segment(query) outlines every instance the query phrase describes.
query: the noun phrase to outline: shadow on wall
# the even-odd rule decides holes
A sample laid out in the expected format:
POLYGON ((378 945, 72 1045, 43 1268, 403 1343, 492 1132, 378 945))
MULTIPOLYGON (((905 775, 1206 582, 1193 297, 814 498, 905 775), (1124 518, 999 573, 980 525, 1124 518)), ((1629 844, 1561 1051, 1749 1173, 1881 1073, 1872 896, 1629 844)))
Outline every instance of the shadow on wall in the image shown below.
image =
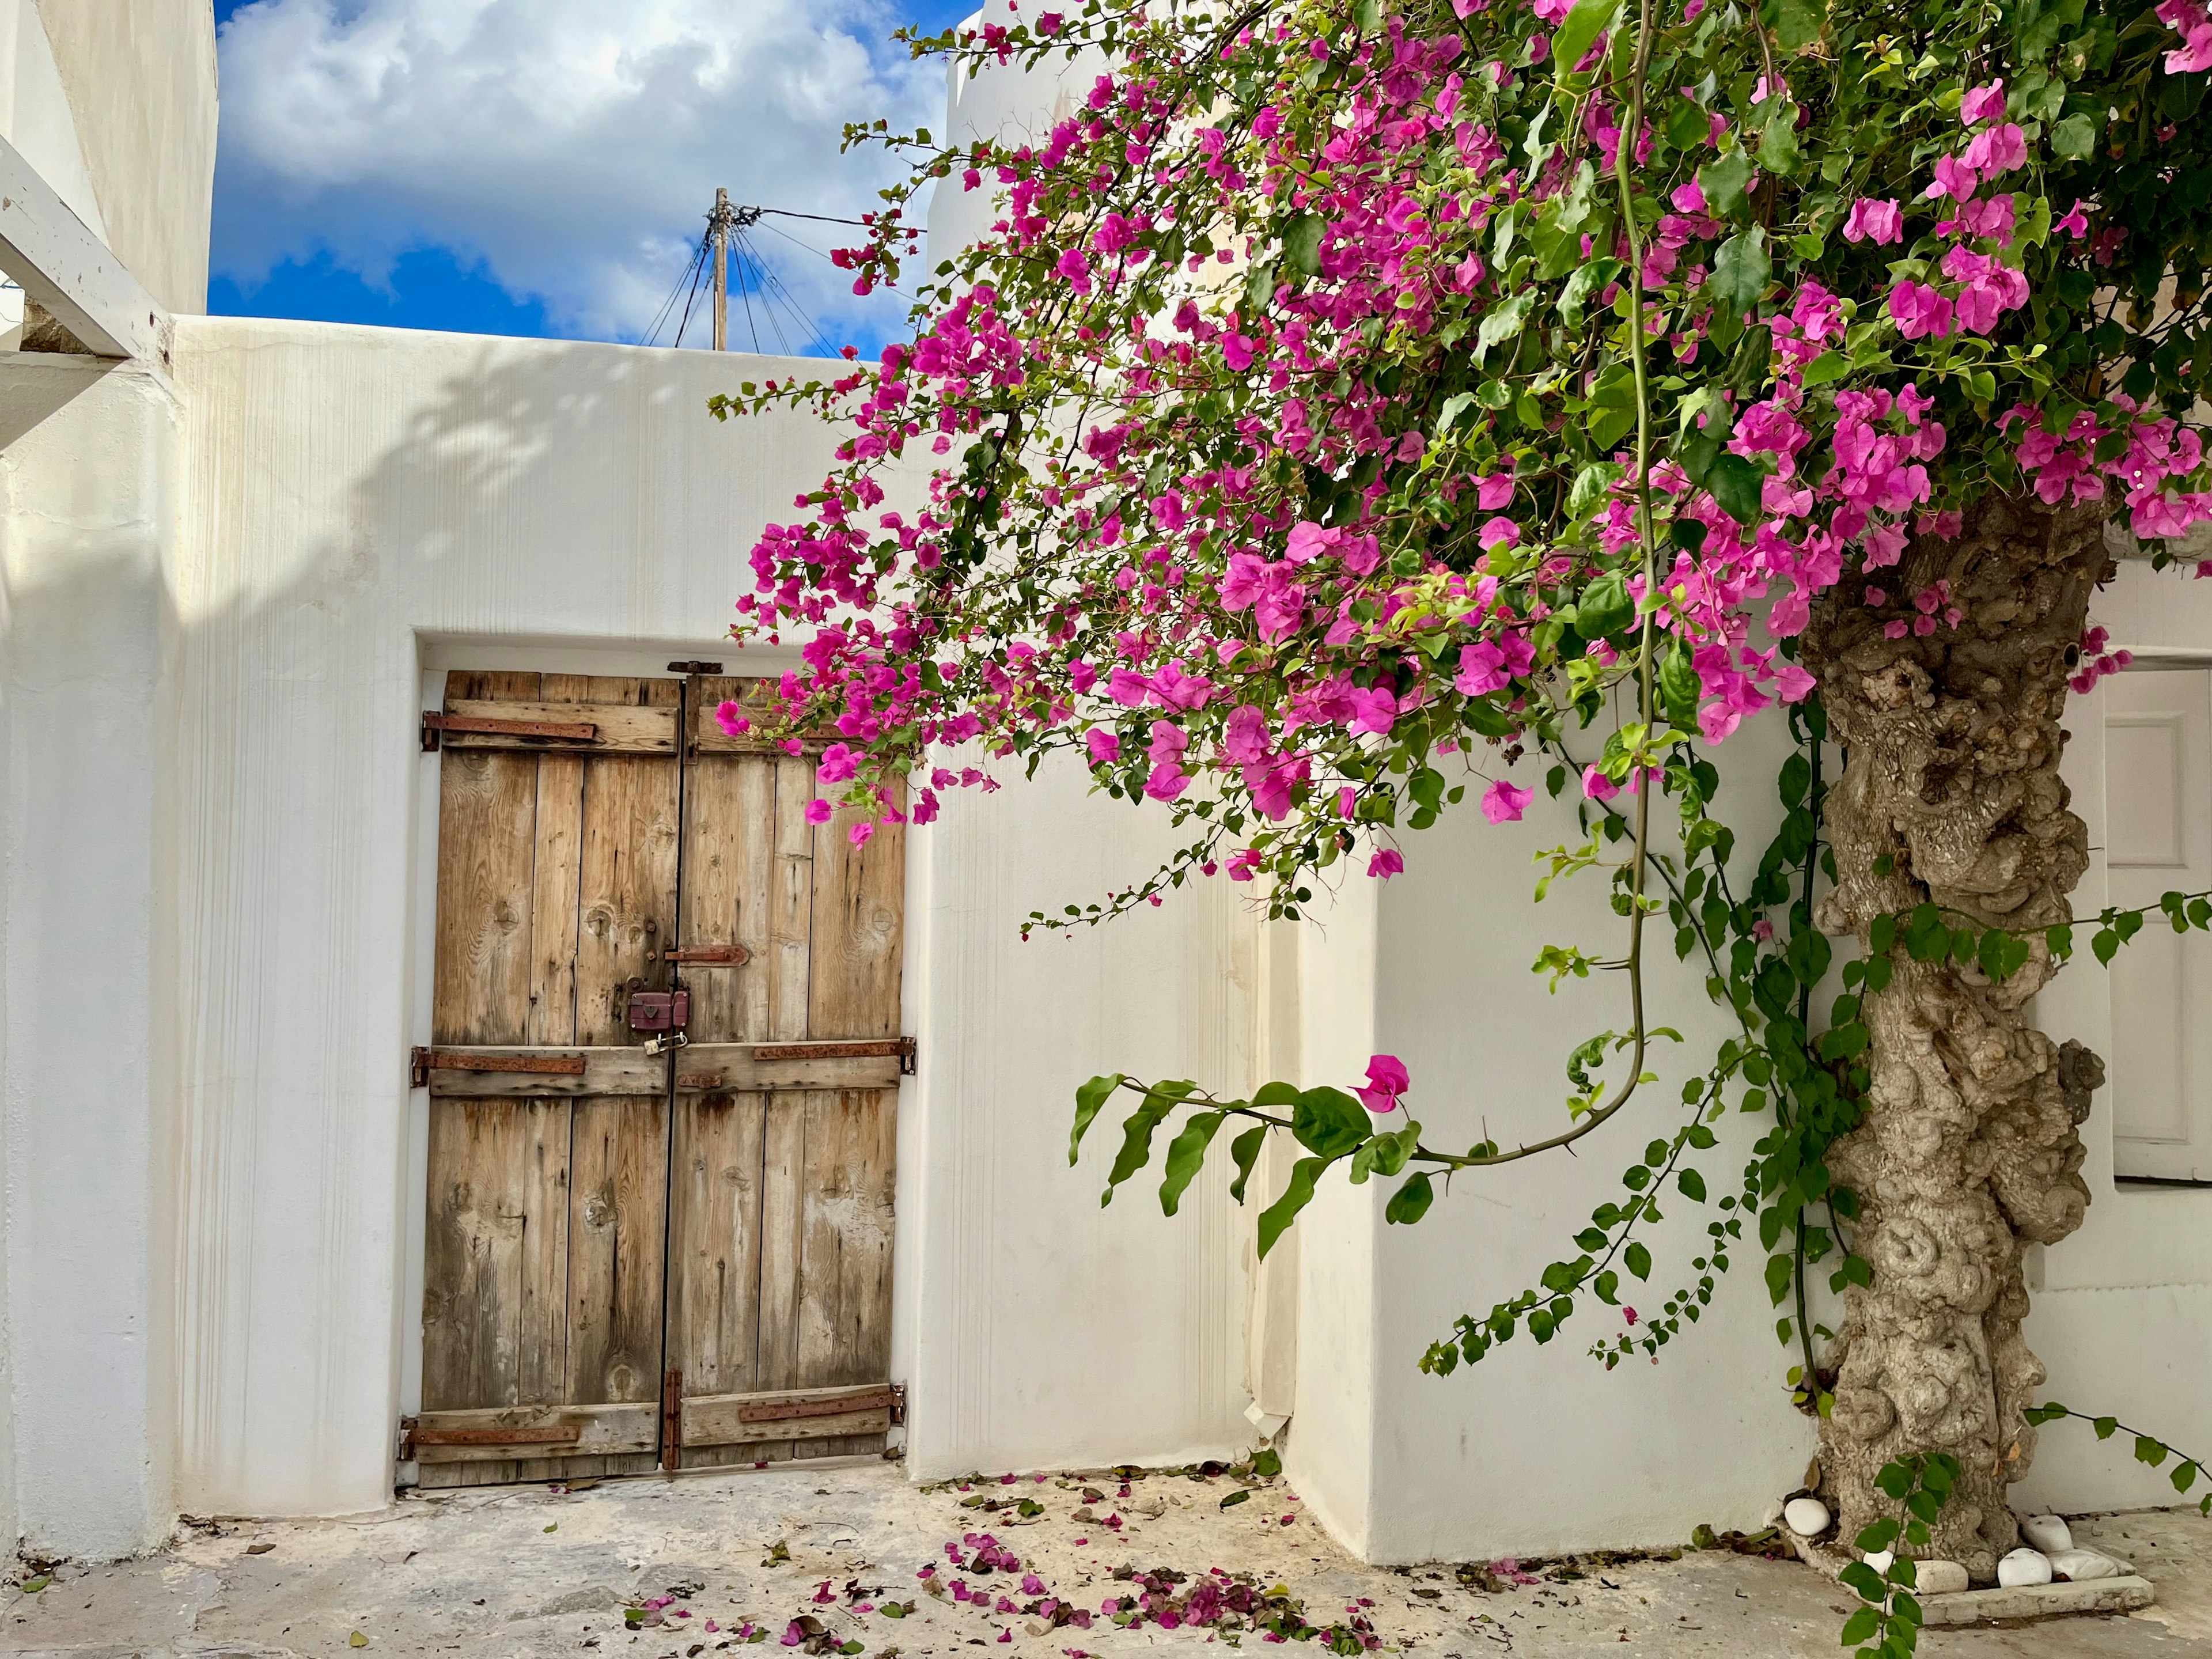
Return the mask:
POLYGON ((230 319, 189 319, 179 325, 179 380, 191 408, 185 521, 173 566, 178 636, 164 697, 175 715, 167 872, 179 928, 161 982, 173 988, 178 1098, 177 1297, 179 1503, 191 1512, 333 1512, 386 1502, 399 1385, 404 1255, 416 1224, 404 1198, 419 758, 419 640, 696 648, 725 630, 750 539, 799 477, 819 477, 827 448, 817 431, 750 434, 709 419, 705 399, 741 377, 804 366, 562 343, 509 342, 230 319))

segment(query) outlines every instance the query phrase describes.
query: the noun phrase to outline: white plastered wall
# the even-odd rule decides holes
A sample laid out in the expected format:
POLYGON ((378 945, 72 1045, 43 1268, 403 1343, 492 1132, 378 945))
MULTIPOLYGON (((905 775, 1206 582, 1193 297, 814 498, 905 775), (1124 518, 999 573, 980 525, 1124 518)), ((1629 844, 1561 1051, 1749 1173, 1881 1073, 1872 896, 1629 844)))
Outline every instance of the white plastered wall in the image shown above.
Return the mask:
MULTIPOLYGON (((2212 1396, 2203 1380, 2212 1370, 2212 1188, 2153 1187, 2115 1182, 2111 1088, 2100 1091, 2081 1133, 2088 1154, 2082 1173, 2093 1196, 2085 1224, 2073 1237, 2039 1253, 2030 1284, 2034 1305, 2024 1333, 2051 1375, 2045 1395, 2094 1414, 2112 1415, 2189 1449, 2212 1444, 2212 1396)), ((2021 1489, 2021 1504, 2073 1510, 2169 1504, 2178 1500, 2166 1474, 2136 1462, 2126 1437, 2100 1443, 2086 1425, 2063 1421, 2041 1429, 2034 1468, 2021 1489)), ((2123 560, 2116 582, 2096 597, 2091 612, 2118 647, 2212 663, 2212 584, 2191 577, 2186 566, 2159 573, 2140 560, 2123 560)), ((2106 864, 2103 686, 2069 702, 2064 774, 2088 830, 2092 862, 2073 900, 2076 916, 2092 916, 2108 902, 2106 864)), ((2087 929, 2080 930, 2077 958, 2037 1000, 2038 1018, 2055 1037, 2074 1036, 2108 1059, 2112 1050, 2110 981, 2086 948, 2087 929)))
POLYGON ((154 1036, 161 1018, 156 979, 169 920, 161 873, 166 831, 156 806, 169 758, 155 691, 174 639, 161 573, 178 529, 180 411, 168 386, 143 370, 72 357, 30 356, 0 358, 0 603, 4 603, 4 1015, 0 1015, 0 1174, 5 1176, 5 1290, 1 1290, 0 1536, 51 1553, 112 1557, 146 1546, 167 1530, 172 1517, 171 1080, 154 1036))
MULTIPOLYGON (((717 643, 754 537, 826 464, 831 435, 803 417, 718 425, 703 410, 709 392, 796 365, 704 355, 215 319, 180 323, 176 375, 191 410, 185 534, 170 576, 175 609, 173 859, 177 913, 179 1502, 191 1511, 326 1512, 371 1507, 389 1497, 391 1425, 405 1392, 405 1258, 420 1219, 407 1195, 407 1049, 422 881, 417 678, 425 653, 611 645, 746 662, 717 643)), ((1235 1443, 1235 1244, 1212 1185, 1171 1224, 1133 1194, 1100 1213, 1098 1165, 1065 1169, 1073 1084, 1131 1054, 1173 1074, 1220 1074, 1249 1064, 1250 930, 1234 909, 1190 904, 1108 933, 1019 943, 1018 916, 1151 868, 1160 831, 1126 807, 1085 800, 1079 777, 952 801, 944 821, 913 837, 908 986, 922 1067, 902 1103, 896 1368, 910 1383, 915 1471, 1063 1457, 1078 1443, 1139 1458, 1217 1453, 1235 1443)))

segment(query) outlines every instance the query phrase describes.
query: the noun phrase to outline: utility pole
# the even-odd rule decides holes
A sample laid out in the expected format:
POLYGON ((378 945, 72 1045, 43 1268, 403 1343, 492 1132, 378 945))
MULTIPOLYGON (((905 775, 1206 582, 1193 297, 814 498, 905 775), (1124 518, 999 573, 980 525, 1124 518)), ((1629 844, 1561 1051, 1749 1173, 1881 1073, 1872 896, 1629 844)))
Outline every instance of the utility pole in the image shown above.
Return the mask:
POLYGON ((710 219, 710 234, 714 252, 713 282, 713 349, 719 352, 727 350, 728 262, 730 235, 737 220, 726 188, 718 187, 714 209, 710 219))

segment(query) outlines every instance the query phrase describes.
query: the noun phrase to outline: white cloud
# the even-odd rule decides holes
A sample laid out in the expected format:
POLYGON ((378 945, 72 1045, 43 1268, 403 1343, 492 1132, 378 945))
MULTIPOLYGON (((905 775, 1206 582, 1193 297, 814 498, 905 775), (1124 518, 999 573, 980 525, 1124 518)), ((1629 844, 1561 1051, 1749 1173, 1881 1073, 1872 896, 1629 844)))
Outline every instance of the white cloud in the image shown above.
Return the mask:
MULTIPOLYGON (((737 201, 848 217, 874 208, 889 166, 878 151, 838 152, 844 122, 885 117, 895 129, 942 124, 942 65, 913 63, 888 35, 896 21, 882 0, 261 0, 234 13, 220 34, 222 107, 217 246, 222 271, 249 287, 283 258, 321 253, 381 283, 398 254, 429 244, 483 260, 509 293, 542 297, 557 328, 582 336, 631 339, 645 327, 690 258, 718 185, 737 201)), ((763 229, 752 237, 811 315, 848 326, 889 323, 886 310, 854 298, 844 274, 763 229)), ((800 240, 827 248, 859 234, 839 227, 769 220, 800 240)))

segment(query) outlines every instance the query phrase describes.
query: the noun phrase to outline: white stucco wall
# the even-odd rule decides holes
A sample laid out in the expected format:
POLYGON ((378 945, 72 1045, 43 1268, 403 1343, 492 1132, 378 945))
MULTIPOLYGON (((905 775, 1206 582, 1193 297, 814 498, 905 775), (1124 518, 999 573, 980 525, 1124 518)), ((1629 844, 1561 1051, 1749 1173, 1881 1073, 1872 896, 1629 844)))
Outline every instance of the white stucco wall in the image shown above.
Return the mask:
MULTIPOLYGON (((710 392, 794 365, 706 355, 210 319, 180 326, 176 376, 191 410, 185 539, 168 575, 178 624, 172 702, 180 1211, 177 1235, 179 1501, 194 1512, 360 1510, 389 1496, 391 1425, 404 1395, 404 1261, 421 1218, 405 1199, 412 915, 420 914, 418 666, 536 640, 545 651, 605 645, 715 657, 754 535, 826 461, 829 435, 803 419, 719 426, 702 412, 710 392)), ((1013 924, 1030 909, 1149 867, 1158 830, 1060 780, 954 805, 915 842, 908 984, 923 1062, 902 1105, 897 1316, 916 1472, 1065 1456, 1077 1443, 1139 1458, 1224 1450, 1235 1424, 1236 1249, 1216 1192, 1169 1224, 1133 1195, 1100 1214, 1097 1170, 1064 1167, 1073 1083, 1123 1055, 1211 1076, 1249 1063, 1249 938, 1231 913, 1198 904, 1099 934, 1019 945, 1013 924)))
MULTIPOLYGON (((2045 1395, 2080 1410, 2113 1416, 2192 1450, 2212 1443, 2212 1188, 2155 1188, 2114 1181, 2112 1088, 2100 1091, 2082 1133, 2088 1154, 2082 1173, 2093 1193, 2087 1221, 2073 1237, 2041 1253, 2041 1275, 2025 1335, 2051 1373, 2045 1395)), ((2093 603, 2092 619, 2107 627, 2114 646, 2212 664, 2212 586, 2180 569, 2155 572, 2145 562, 2124 561, 2117 580, 2093 603)), ((2021 1502, 2075 1509, 2160 1504, 2177 1501, 2166 1474, 2136 1462, 2125 1437, 2100 1443, 2086 1425, 2062 1422, 2042 1429, 2035 1467, 2021 1487, 2021 1502)), ((2106 862, 2103 685, 2069 704, 2064 774, 2090 835, 2091 866, 2073 898, 2075 915, 2092 915, 2109 902, 2106 862)), ((2086 949, 2037 1000, 2037 1016, 2055 1037, 2075 1036, 2108 1060, 2112 1052, 2110 980, 2086 949)))
POLYGON ((109 1557, 145 1546, 172 1521, 171 1084, 153 1035, 160 1018, 156 983, 169 915, 161 873, 167 833, 157 804, 169 752, 155 690, 173 639, 160 573, 177 530, 180 413, 170 389, 142 369, 37 355, 0 359, 0 589, 4 589, 6 799, 0 834, 5 932, 0 1140, 4 1139, 6 1283, 0 1302, 9 1399, 0 1415, 0 1524, 50 1553, 109 1557))
MULTIPOLYGON (((217 113, 215 22, 210 0, 0 0, 21 16, 21 38, 42 24, 50 71, 73 112, 85 184, 97 205, 98 219, 87 218, 151 295, 171 312, 198 313, 205 309, 217 113)), ((48 172, 48 181, 63 189, 62 180, 48 172)))

